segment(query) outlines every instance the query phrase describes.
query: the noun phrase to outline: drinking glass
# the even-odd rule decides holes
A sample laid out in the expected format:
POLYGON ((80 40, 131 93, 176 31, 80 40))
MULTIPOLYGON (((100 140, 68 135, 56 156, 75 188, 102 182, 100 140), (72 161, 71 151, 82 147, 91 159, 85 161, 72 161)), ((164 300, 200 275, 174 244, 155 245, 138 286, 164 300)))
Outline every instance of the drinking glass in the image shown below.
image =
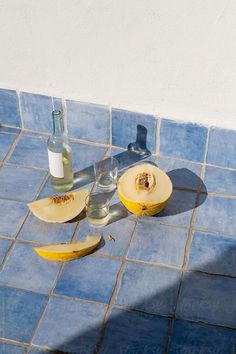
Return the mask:
POLYGON ((96 228, 101 227, 106 225, 109 220, 109 201, 110 201, 106 195, 101 193, 93 192, 88 195, 85 201, 86 207, 86 214, 89 225, 96 228))
POLYGON ((104 191, 111 191, 115 189, 116 187, 118 172, 118 162, 115 158, 111 157, 107 158, 94 164, 94 171, 96 184, 98 188, 104 191))

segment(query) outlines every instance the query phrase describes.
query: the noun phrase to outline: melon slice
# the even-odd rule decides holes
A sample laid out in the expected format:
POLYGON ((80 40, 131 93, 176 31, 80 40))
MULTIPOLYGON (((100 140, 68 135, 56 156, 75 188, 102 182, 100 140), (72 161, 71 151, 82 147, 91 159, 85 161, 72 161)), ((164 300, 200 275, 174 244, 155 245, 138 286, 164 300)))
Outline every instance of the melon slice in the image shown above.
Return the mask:
POLYGON ((167 203, 172 193, 172 183, 166 173, 156 166, 149 163, 143 163, 130 168, 119 179, 117 186, 117 191, 119 199, 130 212, 139 215, 154 215, 162 210, 167 203))
POLYGON ((92 235, 87 235, 85 239, 77 242, 61 244, 56 244, 40 247, 34 248, 34 251, 40 256, 48 260, 59 261, 69 261, 83 256, 87 254, 97 247, 101 240, 101 234, 90 234, 92 235))
POLYGON ((39 200, 34 201, 28 204, 30 211, 37 217, 41 220, 52 223, 63 223, 72 219, 79 215, 85 207, 85 200, 89 193, 89 189, 83 189, 71 192, 61 195, 52 196, 39 200))

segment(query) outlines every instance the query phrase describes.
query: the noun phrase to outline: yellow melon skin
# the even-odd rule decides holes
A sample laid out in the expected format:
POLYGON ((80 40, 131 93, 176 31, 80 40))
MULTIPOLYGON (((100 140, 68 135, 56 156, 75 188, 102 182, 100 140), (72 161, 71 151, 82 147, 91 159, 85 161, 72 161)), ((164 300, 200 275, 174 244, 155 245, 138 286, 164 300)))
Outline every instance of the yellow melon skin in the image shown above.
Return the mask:
POLYGON ((150 203, 134 202, 131 201, 126 199, 118 192, 117 194, 119 199, 129 212, 130 212, 136 215, 143 216, 149 216, 154 215, 158 213, 165 207, 169 200, 168 198, 164 203, 154 204, 150 203))

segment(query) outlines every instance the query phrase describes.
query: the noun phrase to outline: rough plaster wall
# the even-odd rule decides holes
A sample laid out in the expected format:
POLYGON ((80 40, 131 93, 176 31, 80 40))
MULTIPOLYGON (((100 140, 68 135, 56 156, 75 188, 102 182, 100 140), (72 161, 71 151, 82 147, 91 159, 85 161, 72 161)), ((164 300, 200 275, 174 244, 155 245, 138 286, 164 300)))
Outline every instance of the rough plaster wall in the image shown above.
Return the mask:
POLYGON ((0 40, 1 48, 0 87, 15 88, 22 90, 105 104, 143 112, 152 113, 169 118, 199 122, 236 129, 236 2, 231 0, 67 0, 1 0, 0 5, 0 40))

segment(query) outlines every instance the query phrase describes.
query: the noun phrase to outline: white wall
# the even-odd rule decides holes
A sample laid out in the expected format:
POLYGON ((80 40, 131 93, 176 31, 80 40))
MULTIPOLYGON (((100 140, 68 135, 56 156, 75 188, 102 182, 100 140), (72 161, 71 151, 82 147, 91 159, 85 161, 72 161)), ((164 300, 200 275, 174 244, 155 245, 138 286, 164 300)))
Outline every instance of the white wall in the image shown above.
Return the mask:
POLYGON ((236 0, 37 0, 0 0, 0 87, 57 95, 61 97, 100 103, 148 113, 154 113, 160 116, 176 119, 200 122, 236 129, 236 0))

